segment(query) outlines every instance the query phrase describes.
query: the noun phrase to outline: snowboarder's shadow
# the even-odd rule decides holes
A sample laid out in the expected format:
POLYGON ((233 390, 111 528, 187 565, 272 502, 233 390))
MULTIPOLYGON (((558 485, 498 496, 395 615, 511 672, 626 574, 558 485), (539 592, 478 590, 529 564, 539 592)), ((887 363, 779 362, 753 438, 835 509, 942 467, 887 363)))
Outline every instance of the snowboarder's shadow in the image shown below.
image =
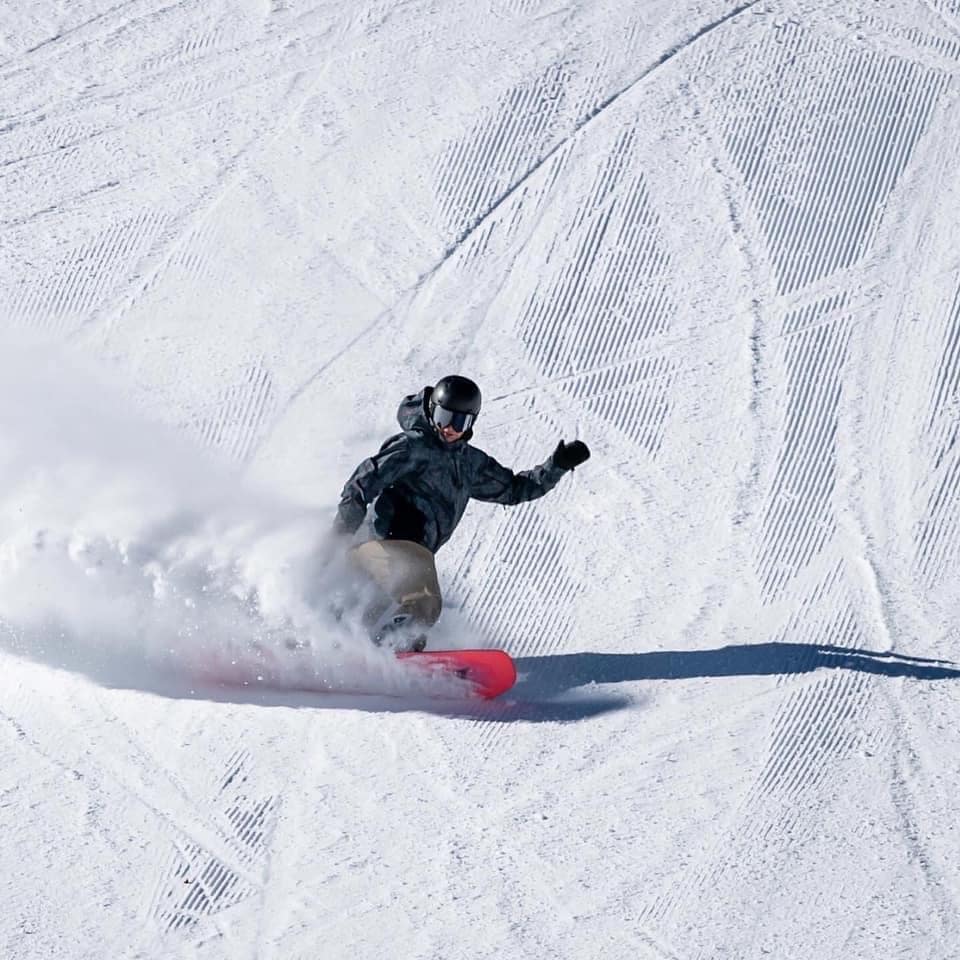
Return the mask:
POLYGON ((613 684, 631 681, 803 674, 822 668, 845 669, 886 676, 930 680, 960 679, 960 665, 945 661, 831 645, 795 644, 780 641, 703 650, 626 653, 580 653, 525 657, 516 659, 519 681, 513 692, 519 698, 549 697, 592 684, 613 684))

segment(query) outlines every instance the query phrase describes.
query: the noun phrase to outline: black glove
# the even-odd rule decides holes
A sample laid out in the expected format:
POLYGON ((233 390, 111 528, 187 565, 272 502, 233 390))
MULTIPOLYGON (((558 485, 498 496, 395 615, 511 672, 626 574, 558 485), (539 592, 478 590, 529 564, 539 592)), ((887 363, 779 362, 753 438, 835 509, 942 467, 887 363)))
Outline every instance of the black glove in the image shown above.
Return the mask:
POLYGON ((590 458, 590 451, 586 444, 578 439, 570 443, 560 441, 553 455, 554 464, 564 470, 572 470, 590 458))

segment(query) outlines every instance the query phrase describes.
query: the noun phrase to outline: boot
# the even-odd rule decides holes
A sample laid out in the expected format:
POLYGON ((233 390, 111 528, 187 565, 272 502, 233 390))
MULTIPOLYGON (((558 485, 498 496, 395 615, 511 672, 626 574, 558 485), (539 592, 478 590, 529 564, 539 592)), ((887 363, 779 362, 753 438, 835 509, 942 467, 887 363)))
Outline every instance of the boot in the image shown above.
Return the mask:
POLYGON ((422 624, 414 619, 412 615, 401 608, 388 612, 374 626, 371 631, 371 640, 378 646, 387 646, 397 652, 421 652, 426 648, 427 636, 422 624))

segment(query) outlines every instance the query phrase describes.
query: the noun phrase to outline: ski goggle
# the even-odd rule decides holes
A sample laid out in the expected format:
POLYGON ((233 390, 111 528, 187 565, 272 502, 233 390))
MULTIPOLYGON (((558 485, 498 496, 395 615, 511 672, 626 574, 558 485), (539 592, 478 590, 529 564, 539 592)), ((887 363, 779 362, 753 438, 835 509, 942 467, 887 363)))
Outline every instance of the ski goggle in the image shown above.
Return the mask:
POLYGON ((470 428, 475 419, 475 414, 448 410, 438 405, 433 409, 433 422, 439 428, 451 427, 458 432, 464 432, 470 428))

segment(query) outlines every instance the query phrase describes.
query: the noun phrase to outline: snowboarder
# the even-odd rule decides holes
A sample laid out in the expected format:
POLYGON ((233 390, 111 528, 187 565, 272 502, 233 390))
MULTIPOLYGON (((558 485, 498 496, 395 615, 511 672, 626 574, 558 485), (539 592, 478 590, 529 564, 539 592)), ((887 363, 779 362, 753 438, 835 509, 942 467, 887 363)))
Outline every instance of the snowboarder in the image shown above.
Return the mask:
POLYGON ((377 597, 365 608, 362 621, 376 643, 386 642, 399 649, 424 649, 427 630, 439 619, 442 601, 433 554, 452 536, 471 498, 510 506, 539 498, 551 490, 564 474, 586 461, 591 453, 583 441, 561 442, 543 465, 516 474, 470 443, 481 406, 481 391, 473 381, 463 376, 448 376, 401 401, 397 417, 403 431, 387 439, 377 454, 361 462, 343 488, 334 527, 337 534, 352 536, 363 523, 368 505, 374 504, 373 538, 349 550, 350 563, 377 587, 377 597))

